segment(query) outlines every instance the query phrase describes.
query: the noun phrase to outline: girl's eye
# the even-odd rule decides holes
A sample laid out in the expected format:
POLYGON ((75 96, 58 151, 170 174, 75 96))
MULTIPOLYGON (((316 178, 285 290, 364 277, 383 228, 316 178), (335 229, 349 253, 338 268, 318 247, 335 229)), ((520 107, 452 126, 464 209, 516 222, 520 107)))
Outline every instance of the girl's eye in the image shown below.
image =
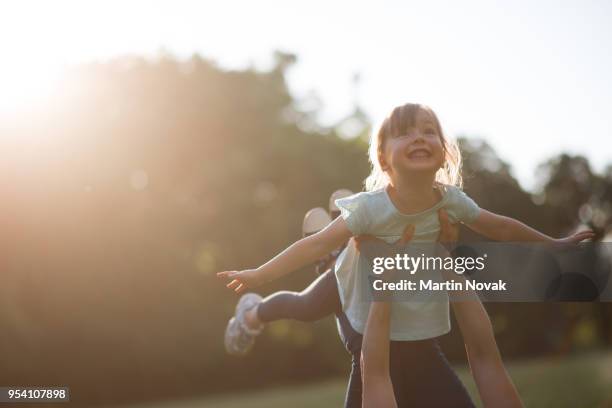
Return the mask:
POLYGON ((425 131, 425 134, 430 135, 435 135, 437 134, 435 130, 436 129, 430 128, 425 131))

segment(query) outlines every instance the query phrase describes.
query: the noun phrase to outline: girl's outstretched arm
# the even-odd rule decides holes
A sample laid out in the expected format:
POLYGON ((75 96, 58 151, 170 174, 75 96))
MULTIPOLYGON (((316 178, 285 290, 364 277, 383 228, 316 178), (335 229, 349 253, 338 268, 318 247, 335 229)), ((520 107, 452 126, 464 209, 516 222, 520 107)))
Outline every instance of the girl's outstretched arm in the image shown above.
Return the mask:
POLYGON ((277 278, 296 270, 328 254, 348 240, 352 235, 342 217, 338 217, 325 228, 317 233, 297 241, 268 262, 256 269, 251 269, 240 271, 226 271, 217 273, 218 278, 225 278, 230 280, 227 287, 239 293, 247 289, 277 278))
POLYGON ((496 214, 486 210, 481 209, 476 219, 467 225, 471 229, 478 233, 496 241, 519 242, 542 242, 566 244, 576 243, 594 237, 594 232, 590 230, 579 232, 570 236, 558 239, 553 238, 536 230, 517 220, 512 218, 496 214))
POLYGON ((390 341, 389 337, 390 323, 390 303, 372 301, 362 343, 361 356, 361 367, 363 391, 362 402, 362 408, 393 408, 397 407, 389 369, 389 349, 390 341))
POLYGON ((521 399, 505 368, 495 340, 492 325, 487 313, 477 296, 473 294, 473 300, 451 302, 464 339, 466 350, 471 371, 476 383, 481 399, 485 407, 519 408, 523 406, 521 399))

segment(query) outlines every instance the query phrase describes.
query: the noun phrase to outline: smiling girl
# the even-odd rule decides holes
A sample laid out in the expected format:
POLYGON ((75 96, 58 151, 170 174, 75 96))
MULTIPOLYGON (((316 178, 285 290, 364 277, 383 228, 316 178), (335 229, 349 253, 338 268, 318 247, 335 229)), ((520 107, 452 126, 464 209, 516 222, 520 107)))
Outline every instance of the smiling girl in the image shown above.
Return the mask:
MULTIPOLYGON (((437 211, 444 208, 452 222, 460 222, 480 234, 497 241, 534 241, 575 243, 591 237, 592 231, 584 231, 565 238, 555 239, 537 231, 516 220, 481 209, 478 205, 461 190, 460 158, 458 149, 446 139, 436 115, 430 108, 419 104, 405 104, 394 109, 371 140, 370 157, 372 172, 366 181, 366 191, 335 201, 342 214, 323 230, 296 242, 259 268, 240 271, 219 272, 217 276, 230 279, 227 287, 239 292, 277 278, 321 258, 354 236, 371 235, 390 243, 400 240, 407 225, 414 225, 413 242, 430 244, 436 241, 440 228, 437 211)), ((391 305, 390 322, 391 377, 398 406, 412 406, 426 402, 428 406, 450 406, 460 407, 473 406, 470 398, 439 349, 435 338, 450 331, 449 304, 447 295, 442 301, 395 302, 391 305), (422 390, 417 393, 405 390, 422 390)), ((348 330, 355 331, 350 349, 357 361, 361 359, 361 336, 364 332, 369 312, 369 302, 362 290, 368 278, 363 272, 369 262, 361 256, 355 256, 350 264, 335 270, 343 310, 348 320, 348 330)), ((354 365, 347 405, 360 406, 361 381, 352 381, 356 369, 354 365)))

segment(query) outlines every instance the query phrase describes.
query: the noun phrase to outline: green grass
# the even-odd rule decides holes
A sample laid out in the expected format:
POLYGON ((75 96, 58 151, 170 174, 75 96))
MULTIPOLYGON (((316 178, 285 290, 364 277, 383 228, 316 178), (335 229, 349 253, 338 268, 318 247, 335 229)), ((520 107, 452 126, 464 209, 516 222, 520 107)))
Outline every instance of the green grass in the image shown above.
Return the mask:
MULTIPOLYGON (((507 367, 517 387, 526 407, 553 408, 612 407, 612 352, 607 352, 562 358, 535 359, 508 363, 507 367)), ((288 407, 293 408, 320 407, 342 407, 346 385, 346 378, 341 378, 308 385, 268 389, 250 393, 151 404, 133 405, 124 408, 237 408, 241 407, 260 408, 288 407)), ((458 373, 474 399, 479 404, 476 387, 466 367, 457 367, 458 373)))

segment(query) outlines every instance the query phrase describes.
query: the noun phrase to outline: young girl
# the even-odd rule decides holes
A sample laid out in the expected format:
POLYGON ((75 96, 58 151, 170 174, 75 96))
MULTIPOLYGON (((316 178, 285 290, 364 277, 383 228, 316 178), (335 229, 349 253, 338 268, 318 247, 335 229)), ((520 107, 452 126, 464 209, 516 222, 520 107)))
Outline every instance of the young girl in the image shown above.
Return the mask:
MULTIPOLYGON (((300 292, 279 291, 261 300, 260 296, 252 293, 244 294, 238 305, 244 305, 246 300, 252 299, 253 306, 244 312, 240 306, 237 313, 230 321, 226 330, 225 343, 229 354, 242 355, 248 352, 256 335, 263 329, 263 323, 281 319, 293 319, 303 321, 314 321, 332 314, 336 315, 340 332, 345 344, 350 351, 360 347, 360 342, 354 340, 355 334, 342 311, 334 271, 330 269, 319 273, 328 266, 317 263, 317 273, 322 275, 304 290, 300 292)), ((486 406, 499 406, 502 401, 520 401, 510 378, 505 371, 487 314, 477 298, 478 307, 459 307, 453 303, 456 318, 459 322, 471 368, 481 397, 486 406)), ((386 333, 374 329, 375 334, 370 334, 370 350, 378 349, 377 355, 384 355, 383 348, 389 349, 388 319, 373 322, 373 312, 371 307, 367 331, 372 332, 372 328, 387 325, 386 333), (376 343, 375 339, 386 339, 385 343, 376 343)), ((308 236, 321 230, 332 220, 322 208, 316 208, 309 211, 304 218, 303 235, 308 236)), ((364 370, 364 379, 369 378, 366 387, 376 384, 382 384, 384 389, 389 389, 385 382, 391 382, 388 370, 388 354, 386 360, 386 370, 376 370, 372 367, 381 367, 384 362, 372 357, 375 353, 370 351, 368 376, 364 370)), ((360 361, 354 358, 351 379, 352 386, 347 394, 347 406, 360 406, 360 387, 353 385, 361 383, 360 361)), ((439 211, 440 230, 438 242, 449 243, 457 241, 458 235, 458 226, 450 224, 447 215, 443 209, 439 211)), ((336 267, 343 270, 345 265, 352 265, 351 256, 342 256, 336 267)), ((360 248, 359 244, 371 239, 363 236, 349 241, 349 245, 360 248)), ((379 396, 377 398, 396 400, 394 395, 379 396)), ((330 214, 337 217, 335 206, 330 206, 330 214)), ((352 247, 349 252, 353 257, 358 252, 352 247)), ((404 242, 410 241, 413 236, 405 235, 404 242)), ((405 231, 412 234, 413 230, 409 225, 405 231)), ((510 405, 505 404, 509 407, 520 406, 519 404, 510 405)), ((368 343, 366 333, 364 343, 368 343)), ((388 304, 386 314, 390 312, 388 304)), ((337 191, 332 196, 338 197, 337 191)), ((352 195, 344 193, 342 196, 352 195)), ((470 305, 466 302, 461 304, 470 305)))
MULTIPOLYGON (((557 240, 535 230, 516 220, 481 209, 458 188, 460 181, 458 149, 445 138, 435 113, 428 107, 416 104, 407 104, 394 109, 371 140, 370 155, 373 171, 366 181, 366 191, 335 202, 341 210, 341 215, 322 231, 298 241, 270 261, 256 269, 220 272, 218 276, 230 279, 228 288, 241 292, 304 266, 324 256, 353 236, 369 234, 390 243, 399 240, 407 224, 415 225, 414 242, 434 242, 440 229, 436 211, 444 207, 454 222, 462 222, 480 234, 497 241, 517 241, 578 242, 592 236, 592 232, 587 231, 557 240)), ((434 380, 443 387, 444 394, 456 396, 456 406, 471 406, 469 399, 461 396, 465 394, 433 340, 450 330, 448 299, 446 302, 395 302, 391 306, 390 336, 392 361, 403 361, 396 371, 391 367, 392 382, 411 388, 427 372, 427 381, 434 380), (428 355, 428 370, 415 375, 410 359, 416 355, 428 355)), ((370 306, 358 288, 364 287, 366 277, 358 272, 367 261, 356 255, 354 264, 343 270, 335 270, 342 305, 351 329, 360 334, 364 332, 370 306)), ((397 395, 398 391, 394 385, 398 406, 413 403, 405 394, 397 395)), ((430 387, 432 402, 442 394, 430 387)), ((360 347, 355 347, 354 351, 360 361, 360 347)), ((362 385, 350 383, 354 389, 362 385)))

